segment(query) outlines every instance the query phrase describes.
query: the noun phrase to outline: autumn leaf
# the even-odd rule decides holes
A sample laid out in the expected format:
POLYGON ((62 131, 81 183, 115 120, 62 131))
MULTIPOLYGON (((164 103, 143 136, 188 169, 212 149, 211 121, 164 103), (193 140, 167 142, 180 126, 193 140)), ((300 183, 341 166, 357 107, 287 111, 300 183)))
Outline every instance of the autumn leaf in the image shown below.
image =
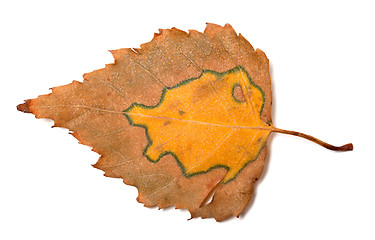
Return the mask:
POLYGON ((299 136, 310 140, 332 150, 345 151, 354 149, 351 143, 338 147, 333 146, 306 134, 280 129, 273 126, 271 118, 271 84, 268 59, 260 49, 255 50, 241 34, 237 35, 230 25, 220 26, 208 23, 204 33, 192 30, 187 33, 177 29, 160 30, 149 43, 141 45, 140 49, 122 49, 111 51, 116 61, 105 68, 84 75, 84 82, 75 81, 68 85, 52 88, 52 93, 40 96, 17 106, 18 110, 32 113, 38 118, 48 118, 54 120, 54 126, 68 128, 82 144, 92 146, 94 151, 102 155, 94 167, 103 170, 108 177, 122 178, 125 184, 137 187, 139 191, 138 201, 149 207, 155 206, 162 208, 169 206, 188 209, 192 217, 213 218, 220 221, 232 216, 239 216, 251 199, 255 182, 259 179, 265 164, 267 137, 273 132, 277 132, 299 136), (212 193, 212 200, 207 202, 212 193))

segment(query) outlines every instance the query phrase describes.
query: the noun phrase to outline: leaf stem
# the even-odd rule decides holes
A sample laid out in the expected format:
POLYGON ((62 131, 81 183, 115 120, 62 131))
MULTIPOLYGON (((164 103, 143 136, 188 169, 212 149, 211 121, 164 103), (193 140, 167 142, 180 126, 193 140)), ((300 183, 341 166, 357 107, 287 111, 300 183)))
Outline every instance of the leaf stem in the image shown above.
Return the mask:
POLYGON ((322 146, 330 150, 337 151, 352 151, 353 149, 353 144, 351 143, 340 146, 334 146, 323 141, 312 136, 302 133, 294 131, 287 130, 275 128, 272 128, 272 132, 276 132, 286 134, 292 135, 304 138, 322 146))

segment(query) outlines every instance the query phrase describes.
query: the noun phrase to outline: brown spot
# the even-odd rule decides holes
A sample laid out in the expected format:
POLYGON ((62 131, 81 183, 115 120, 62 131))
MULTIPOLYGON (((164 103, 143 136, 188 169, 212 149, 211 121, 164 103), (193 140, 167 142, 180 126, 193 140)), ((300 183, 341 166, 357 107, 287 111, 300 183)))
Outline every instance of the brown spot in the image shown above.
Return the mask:
POLYGON ((17 110, 25 113, 30 113, 32 112, 30 108, 31 99, 29 99, 24 101, 26 102, 18 105, 17 106, 17 110))
POLYGON ((245 102, 245 99, 241 86, 238 85, 234 87, 233 92, 234 97, 237 101, 244 102, 245 102))
POLYGON ((105 95, 110 96, 112 94, 109 92, 105 95))
POLYGON ((172 122, 168 120, 169 121, 165 121, 163 125, 166 126, 170 124, 172 122))
POLYGON ((182 110, 178 110, 178 111, 181 117, 182 116, 185 114, 186 114, 186 112, 182 110))
POLYGON ((201 85, 196 89, 196 93, 199 97, 200 96, 203 94, 209 94, 213 90, 211 85, 213 84, 211 82, 207 82, 209 83, 206 83, 202 85, 201 85))

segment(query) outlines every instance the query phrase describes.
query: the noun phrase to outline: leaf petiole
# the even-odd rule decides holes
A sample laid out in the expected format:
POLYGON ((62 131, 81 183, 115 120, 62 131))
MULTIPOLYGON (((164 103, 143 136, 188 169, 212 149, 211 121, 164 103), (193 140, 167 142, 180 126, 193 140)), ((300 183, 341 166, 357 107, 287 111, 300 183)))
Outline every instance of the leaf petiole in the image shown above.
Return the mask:
POLYGON ((352 151, 353 149, 353 144, 351 143, 340 146, 334 146, 323 141, 312 136, 302 133, 294 131, 287 130, 275 128, 273 127, 271 131, 280 133, 292 135, 304 138, 313 142, 317 144, 330 150, 337 151, 352 151))

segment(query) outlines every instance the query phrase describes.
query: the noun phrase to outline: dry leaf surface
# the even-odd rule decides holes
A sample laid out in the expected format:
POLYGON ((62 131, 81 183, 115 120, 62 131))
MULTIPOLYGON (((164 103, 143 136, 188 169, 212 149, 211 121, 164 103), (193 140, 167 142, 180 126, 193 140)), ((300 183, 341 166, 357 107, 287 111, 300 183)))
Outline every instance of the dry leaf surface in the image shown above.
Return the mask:
POLYGON ((213 218, 220 221, 232 216, 239 216, 248 204, 254 191, 254 184, 259 178, 265 165, 266 145, 269 134, 273 131, 284 131, 273 127, 271 119, 271 83, 269 71, 269 62, 265 54, 259 49, 255 50, 246 39, 236 33, 230 25, 220 26, 208 23, 204 33, 192 30, 187 33, 174 28, 159 31, 150 42, 141 45, 140 49, 121 49, 112 51, 115 61, 104 68, 84 75, 83 82, 75 81, 68 85, 52 88, 52 93, 30 100, 18 106, 19 111, 31 112, 38 118, 48 118, 54 120, 54 126, 68 128, 82 144, 92 146, 94 151, 102 155, 94 167, 103 170, 108 177, 122 178, 125 184, 137 187, 139 191, 138 201, 149 207, 156 206, 160 208, 171 206, 188 209, 192 217, 213 218), (206 200, 214 193, 211 202, 206 200))

